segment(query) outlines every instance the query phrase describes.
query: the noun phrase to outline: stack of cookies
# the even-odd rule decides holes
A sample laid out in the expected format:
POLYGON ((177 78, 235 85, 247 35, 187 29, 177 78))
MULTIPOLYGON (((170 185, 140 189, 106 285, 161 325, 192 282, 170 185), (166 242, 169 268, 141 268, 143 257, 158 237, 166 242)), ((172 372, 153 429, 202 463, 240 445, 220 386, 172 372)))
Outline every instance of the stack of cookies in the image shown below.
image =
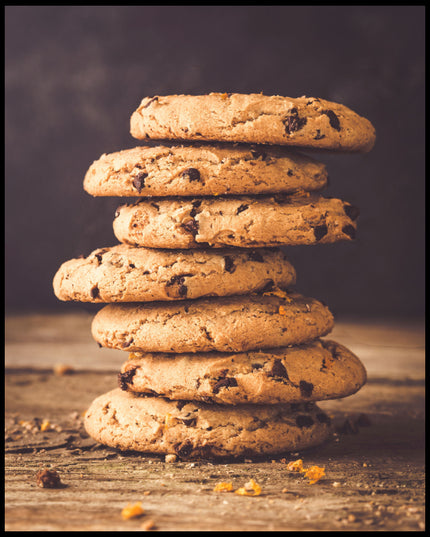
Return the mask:
POLYGON ((85 426, 92 438, 110 447, 189 458, 207 458, 270 455, 309 448, 325 441, 331 433, 330 419, 315 402, 353 395, 366 381, 366 371, 358 358, 341 344, 324 338, 334 327, 333 315, 325 304, 292 291, 297 276, 282 247, 350 241, 355 237, 358 210, 348 202, 320 195, 328 181, 325 165, 295 150, 301 147, 363 152, 371 150, 375 139, 373 125, 345 106, 316 98, 212 93, 199 96, 177 95, 144 99, 131 118, 131 135, 148 144, 102 156, 89 167, 83 186, 93 196, 136 197, 118 208, 112 225, 119 244, 95 250, 88 256, 63 263, 54 278, 54 291, 60 300, 105 303, 92 322, 92 336, 101 346, 129 353, 118 375, 119 387, 95 399, 86 413, 85 426))

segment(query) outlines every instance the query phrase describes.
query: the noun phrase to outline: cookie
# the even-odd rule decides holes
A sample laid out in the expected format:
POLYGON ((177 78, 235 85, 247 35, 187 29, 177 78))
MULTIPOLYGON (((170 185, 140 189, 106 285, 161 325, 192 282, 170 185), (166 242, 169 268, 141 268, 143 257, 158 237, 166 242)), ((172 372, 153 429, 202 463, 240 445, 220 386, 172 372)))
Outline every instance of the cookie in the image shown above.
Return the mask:
POLYGON ((124 390, 139 393, 155 394, 175 400, 191 400, 234 405, 247 403, 254 404, 271 404, 294 403, 342 398, 357 392, 366 382, 366 372, 362 363, 350 350, 338 343, 328 340, 317 340, 305 345, 279 348, 243 353, 202 353, 198 354, 132 353, 122 367, 118 378, 120 387, 124 390))
POLYGON ((202 196, 226 194, 259 194, 280 192, 289 193, 301 190, 308 191, 320 190, 327 185, 327 172, 325 166, 313 159, 281 147, 242 146, 236 145, 202 145, 198 146, 154 147, 144 146, 103 155, 89 167, 84 180, 84 189, 93 196, 202 196))
POLYGON ((139 397, 117 388, 96 398, 86 412, 84 422, 86 430, 91 437, 102 444, 124 451, 128 450, 156 454, 175 454, 182 459, 205 459, 230 458, 270 455, 313 447, 327 441, 332 431, 330 418, 313 403, 301 405, 242 405, 233 407, 222 405, 199 403, 192 401, 171 401, 164 398, 149 396, 139 397))
POLYGON ((285 288, 294 284, 296 276, 294 268, 286 259, 285 254, 278 249, 234 250, 224 249, 212 250, 164 250, 133 247, 123 244, 111 247, 98 249, 85 258, 72 259, 62 264, 54 277, 53 284, 55 294, 61 300, 101 303, 106 302, 138 302, 191 299, 207 296, 217 296, 240 295, 263 291, 273 287, 285 288))
POLYGON ((307 298, 297 293, 284 293, 276 292, 280 297, 272 294, 208 298, 170 302, 155 302, 143 304, 107 304, 94 316, 92 324, 92 335, 101 346, 133 352, 146 352, 191 353, 212 351, 233 352, 301 344, 327 334, 333 329, 333 317, 329 309, 322 303, 312 298, 307 298))
POLYGON ((317 98, 309 97, 292 98, 276 95, 225 93, 211 93, 207 95, 178 95, 145 97, 138 108, 133 112, 130 122, 130 131, 133 137, 143 140, 152 139, 243 142, 248 143, 284 145, 299 147, 328 149, 355 152, 369 152, 375 143, 375 131, 372 123, 344 105, 317 98))
POLYGON ((200 198, 163 198, 140 200, 133 204, 122 205, 116 211, 113 226, 115 236, 121 242, 137 246, 156 248, 241 247, 248 248, 290 245, 308 245, 332 243, 338 241, 349 241, 355 238, 358 209, 348 203, 336 198, 326 198, 310 193, 301 195, 253 197, 249 196, 200 198))

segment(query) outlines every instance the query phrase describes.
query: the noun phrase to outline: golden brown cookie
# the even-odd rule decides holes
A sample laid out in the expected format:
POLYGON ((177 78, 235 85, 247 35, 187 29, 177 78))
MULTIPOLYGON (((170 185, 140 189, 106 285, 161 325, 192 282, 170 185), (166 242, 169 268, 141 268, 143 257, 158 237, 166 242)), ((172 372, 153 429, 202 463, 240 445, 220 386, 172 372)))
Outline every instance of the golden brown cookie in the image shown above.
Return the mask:
POLYGON ((333 317, 329 309, 323 304, 315 299, 304 297, 297 293, 277 293, 278 297, 272 294, 208 298, 181 301, 126 304, 107 304, 95 316, 92 323, 92 335, 101 346, 133 352, 154 352, 191 353, 212 351, 229 352, 236 352, 306 343, 329 333, 333 327, 333 317))
POLYGON ((183 459, 203 459, 230 458, 270 455, 309 448, 320 444, 328 439, 332 431, 330 418, 313 403, 293 405, 241 405, 234 407, 222 405, 199 403, 192 401, 172 401, 159 397, 139 397, 118 388, 95 398, 85 415, 85 427, 89 435, 97 441, 112 448, 156 454, 174 454, 183 459))
POLYGON ((276 95, 225 93, 211 93, 207 95, 177 95, 145 97, 131 117, 130 127, 132 136, 138 139, 198 140, 239 142, 282 145, 349 151, 367 152, 371 150, 375 141, 375 130, 371 123, 344 105, 313 97, 292 98, 276 95))
POLYGON ((327 185, 327 173, 325 165, 311 158, 281 147, 268 147, 233 144, 216 145, 161 146, 155 147, 143 146, 103 155, 90 166, 84 178, 84 189, 93 196, 205 196, 225 194, 256 194, 320 190, 327 185))
POLYGON ((248 248, 269 247, 287 245, 304 245, 325 244, 340 241, 349 241, 355 238, 357 225, 358 209, 348 203, 336 198, 327 198, 309 194, 285 196, 232 196, 205 198, 163 198, 139 200, 135 203, 123 205, 116 210, 113 227, 116 238, 121 242, 137 246, 156 248, 243 247, 248 248))

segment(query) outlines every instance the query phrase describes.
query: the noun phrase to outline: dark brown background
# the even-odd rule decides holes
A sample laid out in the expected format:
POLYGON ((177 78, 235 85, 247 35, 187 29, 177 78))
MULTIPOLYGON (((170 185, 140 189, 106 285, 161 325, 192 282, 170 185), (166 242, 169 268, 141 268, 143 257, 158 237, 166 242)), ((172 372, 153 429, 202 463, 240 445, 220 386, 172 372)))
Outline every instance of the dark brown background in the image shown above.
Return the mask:
POLYGON ((343 103, 371 120, 377 131, 377 144, 369 155, 317 155, 327 164, 332 184, 326 193, 350 201, 361 209, 357 242, 327 246, 288 248, 289 255, 298 272, 298 290, 327 302, 337 317, 420 317, 424 310, 424 6, 380 6, 267 6, 6 6, 5 124, 6 144, 5 217, 6 309, 8 313, 31 311, 71 311, 94 307, 60 303, 53 294, 51 280, 59 265, 70 258, 117 242, 112 231, 112 221, 119 199, 92 198, 82 190, 82 179, 89 165, 103 153, 140 145, 129 134, 129 117, 143 96, 158 94, 224 92, 260 92, 290 96, 315 96, 343 103))

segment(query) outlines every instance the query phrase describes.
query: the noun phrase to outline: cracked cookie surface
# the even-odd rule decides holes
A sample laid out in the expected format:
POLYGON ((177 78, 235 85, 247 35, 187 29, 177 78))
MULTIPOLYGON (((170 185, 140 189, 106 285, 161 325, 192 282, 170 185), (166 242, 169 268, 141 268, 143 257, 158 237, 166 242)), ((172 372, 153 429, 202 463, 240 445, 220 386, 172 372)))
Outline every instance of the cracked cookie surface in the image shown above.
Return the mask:
POLYGON ((342 398, 354 393, 362 387, 366 380, 366 371, 359 358, 341 344, 328 340, 317 340, 308 344, 246 353, 202 353, 198 354, 130 353, 129 358, 122 366, 118 379, 121 388, 131 392, 155 394, 175 400, 196 400, 234 405, 243 403, 264 404, 292 403, 342 398))
POLYGON ((145 97, 131 116, 130 129, 132 136, 138 139, 198 140, 240 142, 263 144, 274 144, 345 151, 367 152, 371 150, 375 142, 375 131, 372 123, 346 106, 326 100, 312 97, 292 98, 276 95, 225 93, 211 93, 206 95, 177 95, 145 97))
POLYGON ((226 297, 218 297, 169 302, 155 302, 143 304, 107 304, 94 316, 92 324, 92 336, 101 346, 133 352, 166 352, 171 353, 220 351, 224 352, 236 352, 306 343, 328 334, 332 330, 334 322, 331 312, 324 304, 317 300, 305 297, 297 293, 276 293, 284 296, 276 296, 272 294, 226 297))
POLYGON ((261 196, 236 196, 204 198, 158 198, 154 200, 139 200, 135 203, 122 205, 117 209, 113 223, 114 234, 119 241, 131 245, 155 248, 242 247, 272 247, 286 245, 303 245, 324 244, 355 239, 359 210, 349 203, 335 198, 327 198, 309 193, 297 195, 261 196))
POLYGON ((300 190, 309 191, 319 190, 327 186, 327 173, 325 165, 311 158, 281 147, 242 146, 238 144, 220 145, 138 147, 103 155, 90 166, 84 178, 84 189, 93 196, 195 196, 281 192, 290 193, 300 190))
POLYGON ((199 403, 192 401, 171 401, 165 398, 149 396, 139 397, 117 388, 100 396, 93 401, 86 413, 84 421, 86 430, 91 437, 102 444, 121 450, 130 450, 158 454, 175 454, 182 459, 232 457, 259 455, 266 455, 309 448, 320 444, 328 439, 332 431, 329 417, 313 403, 290 405, 251 405, 229 406, 199 403))
POLYGON ((53 285, 55 294, 60 300, 102 303, 109 302, 142 302, 164 300, 168 301, 190 299, 206 296, 219 296, 238 295, 260 292, 274 287, 287 288, 295 283, 296 275, 293 266, 287 261, 284 253, 277 249, 240 250, 236 249, 202 250, 165 250, 130 247, 124 244, 95 250, 88 257, 72 259, 63 263, 54 276, 53 285))

